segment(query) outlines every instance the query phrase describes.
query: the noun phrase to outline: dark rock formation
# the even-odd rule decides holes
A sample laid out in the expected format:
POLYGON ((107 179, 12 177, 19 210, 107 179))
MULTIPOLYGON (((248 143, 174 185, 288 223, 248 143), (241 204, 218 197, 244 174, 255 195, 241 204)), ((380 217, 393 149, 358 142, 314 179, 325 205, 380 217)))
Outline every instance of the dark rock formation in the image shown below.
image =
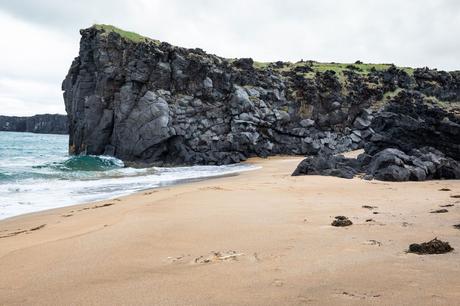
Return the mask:
POLYGON ((345 216, 336 216, 334 221, 330 224, 333 226, 338 227, 342 227, 351 226, 353 224, 351 220, 347 219, 349 218, 345 216))
MULTIPOLYGON (((359 67, 303 61, 296 63, 258 63, 249 58, 230 60, 206 53, 200 49, 185 49, 131 34, 110 26, 98 25, 82 30, 79 56, 75 59, 63 84, 65 104, 70 120, 70 153, 110 154, 126 161, 161 164, 223 164, 239 162, 251 156, 265 156, 277 154, 314 155, 321 151, 330 154, 360 148, 372 133, 370 126, 373 119, 372 109, 378 108, 401 89, 409 89, 447 101, 460 101, 460 73, 449 73, 426 69, 401 69, 391 65, 369 65, 358 63, 359 67)), ((455 128, 446 124, 441 128, 455 128)), ((443 144, 443 152, 448 146, 443 144)))
POLYGON ((308 157, 301 162, 296 169, 292 175, 294 176, 305 175, 318 175, 333 176, 350 179, 354 177, 358 172, 359 163, 354 159, 345 158, 345 157, 341 155, 335 156, 328 154, 319 154, 318 156, 314 156, 308 157))
POLYGON ((450 245, 448 242, 444 242, 435 238, 433 240, 419 244, 415 243, 410 245, 409 248, 409 252, 411 253, 415 253, 420 255, 427 254, 441 254, 450 252, 454 250, 450 245))
POLYGON ((69 129, 68 126, 68 120, 66 115, 50 114, 45 114, 43 115, 37 115, 29 117, 1 116, 0 117, 0 131, 25 132, 39 133, 50 134, 68 134, 69 129))
POLYGON ((380 112, 375 113, 372 120, 369 124, 371 132, 366 138, 366 142, 364 146, 365 152, 356 159, 348 159, 341 156, 334 156, 326 154, 308 158, 301 162, 292 175, 310 174, 332 175, 345 178, 351 178, 358 173, 365 174, 364 178, 388 181, 422 181, 428 179, 460 179, 460 125, 460 117, 454 112, 450 112, 442 108, 438 104, 426 98, 418 92, 410 92, 402 91, 380 112))
POLYGON ((460 116, 454 112, 449 112, 434 101, 426 98, 420 92, 414 91, 402 91, 390 102, 383 112, 378 113, 372 122, 371 128, 375 131, 375 135, 371 137, 366 146, 366 152, 371 155, 385 148, 395 148, 407 153, 414 148, 427 147, 432 147, 442 152, 447 156, 460 161, 460 116))

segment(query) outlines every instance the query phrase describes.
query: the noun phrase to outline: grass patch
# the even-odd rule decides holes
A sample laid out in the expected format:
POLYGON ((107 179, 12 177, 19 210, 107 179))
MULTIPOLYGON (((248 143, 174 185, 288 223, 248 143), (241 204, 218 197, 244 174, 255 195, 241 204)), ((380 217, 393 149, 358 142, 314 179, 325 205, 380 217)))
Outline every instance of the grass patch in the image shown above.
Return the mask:
POLYGON ((92 26, 98 30, 102 30, 108 34, 109 33, 113 32, 118 34, 123 38, 129 41, 131 41, 135 43, 148 42, 152 42, 158 45, 161 43, 157 40, 152 39, 141 35, 137 33, 120 29, 112 25, 100 24, 96 24, 92 26))
POLYGON ((272 63, 268 62, 260 62, 254 61, 253 63, 253 67, 259 69, 264 69, 268 68, 268 66, 272 63))
MULTIPOLYGON (((295 63, 289 62, 285 62, 285 65, 281 68, 275 68, 273 69, 279 72, 288 71, 295 69, 296 67, 309 66, 313 69, 313 72, 305 73, 304 76, 309 78, 313 77, 316 72, 322 73, 329 70, 335 72, 340 78, 345 70, 350 70, 351 66, 357 69, 351 69, 361 75, 366 75, 370 73, 374 69, 378 71, 385 71, 393 65, 391 64, 382 64, 352 63, 325 63, 313 61, 301 61, 295 63)), ((269 62, 254 62, 254 67, 260 69, 265 69, 269 67, 271 63, 269 62)), ((397 67, 412 76, 414 69, 409 67, 397 67)))

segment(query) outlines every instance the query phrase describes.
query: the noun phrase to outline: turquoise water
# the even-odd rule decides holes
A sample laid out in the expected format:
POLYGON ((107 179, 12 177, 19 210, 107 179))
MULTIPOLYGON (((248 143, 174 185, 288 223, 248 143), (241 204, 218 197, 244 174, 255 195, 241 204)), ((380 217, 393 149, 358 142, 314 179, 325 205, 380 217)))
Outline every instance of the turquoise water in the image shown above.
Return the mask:
POLYGON ((68 135, 50 135, 26 133, 0 132, 0 219, 37 211, 115 197, 146 189, 153 188, 186 180, 216 176, 254 169, 252 165, 242 164, 223 166, 204 166, 161 168, 156 167, 141 169, 137 169, 125 167, 122 161, 112 157, 104 156, 71 156, 67 155, 68 135))

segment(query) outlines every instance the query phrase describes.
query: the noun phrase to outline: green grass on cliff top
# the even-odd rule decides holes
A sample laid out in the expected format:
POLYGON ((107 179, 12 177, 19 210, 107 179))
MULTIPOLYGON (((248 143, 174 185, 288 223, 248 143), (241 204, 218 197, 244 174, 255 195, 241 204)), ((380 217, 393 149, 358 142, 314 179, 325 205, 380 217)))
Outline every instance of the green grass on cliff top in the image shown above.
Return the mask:
MULTIPOLYGON (((357 70, 353 70, 359 74, 369 74, 372 69, 381 71, 386 70, 393 64, 380 64, 358 63, 322 63, 314 61, 302 61, 300 62, 292 63, 290 62, 286 63, 284 67, 276 69, 274 70, 283 71, 289 71, 297 67, 305 66, 306 65, 310 65, 313 71, 313 72, 306 73, 305 77, 313 77, 316 72, 324 72, 330 70, 335 72, 340 75, 346 70, 347 70, 352 66, 357 70)), ((254 67, 260 69, 266 69, 271 64, 268 62, 254 62, 254 67)), ((407 67, 397 67, 405 71, 410 75, 414 74, 413 73, 413 68, 407 67)))
POLYGON ((107 33, 113 32, 118 34, 123 38, 130 41, 137 43, 144 42, 155 42, 153 43, 157 44, 161 43, 157 40, 152 39, 141 35, 137 33, 120 29, 112 25, 100 24, 94 24, 93 27, 99 30, 103 30, 107 33))
MULTIPOLYGON (((338 74, 339 78, 343 76, 343 72, 351 66, 355 67, 358 74, 368 74, 372 69, 379 70, 387 70, 392 64, 378 64, 356 63, 352 64, 342 63, 322 63, 314 61, 301 61, 294 63, 288 63, 282 68, 274 69, 280 71, 288 71, 297 67, 308 65, 311 65, 313 72, 305 73, 304 77, 314 77, 315 72, 324 72, 328 70, 332 70, 338 74)), ((94 24, 93 27, 99 30, 102 30, 107 33, 113 32, 118 34, 125 39, 135 43, 148 42, 152 42, 159 45, 160 41, 146 37, 134 32, 123 30, 112 25, 102 24, 94 24)), ((270 62, 258 62, 254 61, 254 67, 260 69, 265 69, 269 67, 270 62)), ((408 67, 399 67, 411 75, 413 74, 413 69, 408 67)))

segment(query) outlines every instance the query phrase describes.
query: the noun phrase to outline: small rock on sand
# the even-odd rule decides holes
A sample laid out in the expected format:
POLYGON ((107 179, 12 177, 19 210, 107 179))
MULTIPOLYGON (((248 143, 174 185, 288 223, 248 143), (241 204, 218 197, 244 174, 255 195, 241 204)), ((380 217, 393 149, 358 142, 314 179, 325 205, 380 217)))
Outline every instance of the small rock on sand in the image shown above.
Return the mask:
POLYGON ((440 254, 447 253, 453 250, 453 249, 448 242, 444 242, 435 238, 434 239, 428 242, 421 243, 419 244, 415 243, 410 245, 409 247, 409 251, 407 252, 413 253, 420 254, 418 255, 429 254, 440 254))
POLYGON ((446 213, 449 211, 446 209, 437 209, 439 210, 434 210, 429 213, 446 213))
POLYGON ((338 227, 344 227, 349 226, 353 224, 351 220, 344 216, 336 216, 334 221, 330 224, 333 226, 338 227))

